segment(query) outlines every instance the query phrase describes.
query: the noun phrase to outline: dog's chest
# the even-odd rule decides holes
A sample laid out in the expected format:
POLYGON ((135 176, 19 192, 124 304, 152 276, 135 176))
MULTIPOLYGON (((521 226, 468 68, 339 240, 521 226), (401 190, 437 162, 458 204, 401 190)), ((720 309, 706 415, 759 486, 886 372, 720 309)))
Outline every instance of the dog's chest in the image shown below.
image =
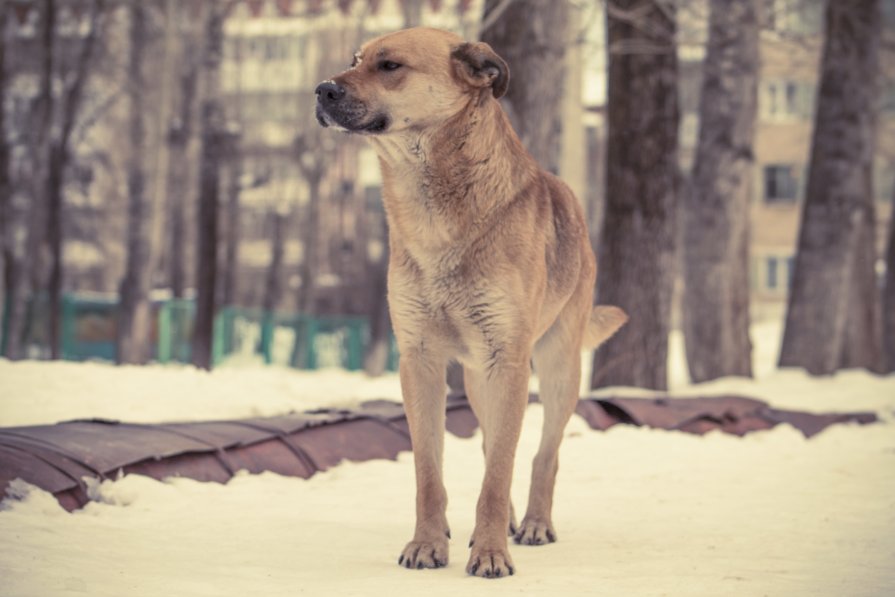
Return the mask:
POLYGON ((401 272, 393 278, 390 291, 391 312, 407 343, 420 345, 437 346, 454 357, 470 357, 477 360, 494 351, 495 338, 502 338, 513 320, 505 292, 480 268, 465 263, 461 257, 442 255, 441 268, 434 268, 430 271, 401 272), (444 267, 448 262, 455 267, 444 267))

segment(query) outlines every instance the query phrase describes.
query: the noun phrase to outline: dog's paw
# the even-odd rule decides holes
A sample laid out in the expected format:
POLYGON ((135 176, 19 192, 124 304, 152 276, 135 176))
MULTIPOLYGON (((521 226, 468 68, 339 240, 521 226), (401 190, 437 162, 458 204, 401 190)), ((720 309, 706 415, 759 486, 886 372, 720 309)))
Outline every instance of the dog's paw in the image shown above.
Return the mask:
POLYGON ((398 560, 398 564, 409 569, 438 568, 445 567, 448 562, 448 542, 446 537, 444 540, 428 541, 411 541, 404 549, 398 560))
POLYGON ((527 545, 542 545, 555 542, 557 538, 555 530, 550 522, 542 520, 531 520, 526 517, 522 522, 514 537, 514 541, 518 544, 527 545))
POLYGON ((508 551, 506 548, 491 549, 477 548, 474 544, 466 570, 468 574, 485 578, 496 578, 513 575, 515 571, 513 564, 508 551))

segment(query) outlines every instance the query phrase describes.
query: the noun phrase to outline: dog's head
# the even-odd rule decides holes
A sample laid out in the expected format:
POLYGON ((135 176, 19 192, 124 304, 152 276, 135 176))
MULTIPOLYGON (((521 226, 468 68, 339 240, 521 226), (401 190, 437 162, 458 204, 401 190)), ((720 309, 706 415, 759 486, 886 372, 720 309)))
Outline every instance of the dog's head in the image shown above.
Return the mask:
POLYGON ((370 134, 384 134, 435 126, 458 113, 473 98, 480 99, 486 92, 498 99, 505 93, 509 79, 509 71, 505 62, 486 44, 465 42, 455 34, 431 28, 414 28, 382 36, 367 43, 355 54, 353 63, 348 70, 319 85, 316 90, 317 99, 316 116, 321 125, 339 127, 350 132, 370 134))

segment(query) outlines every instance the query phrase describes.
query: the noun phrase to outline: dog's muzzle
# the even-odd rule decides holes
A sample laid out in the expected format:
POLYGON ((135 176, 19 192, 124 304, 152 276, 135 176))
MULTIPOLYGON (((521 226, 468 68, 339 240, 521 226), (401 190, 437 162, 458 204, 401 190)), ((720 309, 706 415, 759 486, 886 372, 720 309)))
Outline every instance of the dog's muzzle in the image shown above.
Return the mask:
POLYGON ((345 129, 350 132, 367 133, 382 133, 388 128, 389 120, 386 115, 378 114, 369 117, 367 108, 364 104, 351 97, 343 86, 333 81, 324 81, 318 85, 315 91, 317 96, 316 111, 316 117, 319 123, 325 127, 333 126, 345 129))

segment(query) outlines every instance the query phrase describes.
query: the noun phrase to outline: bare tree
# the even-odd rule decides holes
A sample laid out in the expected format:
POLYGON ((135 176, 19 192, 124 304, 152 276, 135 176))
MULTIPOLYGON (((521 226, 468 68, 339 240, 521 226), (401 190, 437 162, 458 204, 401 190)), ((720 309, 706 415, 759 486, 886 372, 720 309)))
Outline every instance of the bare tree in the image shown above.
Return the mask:
POLYGON ((504 0, 486 0, 484 14, 485 21, 498 9, 502 11, 493 23, 482 31, 481 38, 506 60, 511 70, 510 82, 503 103, 518 134, 528 150, 543 167, 555 174, 559 172, 562 132, 562 101, 565 78, 565 54, 568 41, 568 20, 569 8, 567 0, 515 0, 508 5, 504 0))
POLYGON ((218 271, 218 214, 220 166, 224 157, 226 131, 224 110, 220 92, 220 73, 223 49, 223 22, 229 8, 228 3, 217 3, 208 7, 203 54, 203 73, 204 81, 201 105, 201 145, 199 201, 197 219, 198 230, 196 315, 194 325, 192 348, 192 361, 195 366, 210 370, 213 364, 212 348, 215 316, 217 311, 216 294, 218 271))
POLYGON ((316 290, 320 264, 319 252, 320 244, 320 233, 321 183, 327 170, 331 150, 328 152, 323 150, 324 140, 316 128, 311 128, 295 137, 294 147, 298 165, 307 184, 309 198, 306 212, 303 222, 301 235, 303 246, 303 253, 299 272, 300 282, 298 309, 301 314, 313 315, 316 307, 316 290))
POLYGON ((282 292, 282 266, 284 255, 285 230, 288 214, 283 204, 270 211, 269 223, 271 236, 271 258, 266 272, 262 306, 265 313, 273 313, 281 300, 282 292))
POLYGON ((5 282, 7 295, 6 304, 5 357, 12 359, 24 357, 26 323, 29 318, 28 305, 30 299, 42 285, 44 262, 42 255, 45 242, 46 222, 45 188, 41 184, 48 176, 46 156, 49 155, 54 107, 53 78, 55 70, 56 22, 56 0, 44 0, 39 13, 41 47, 39 85, 38 94, 29 109, 26 146, 30 167, 28 174, 29 184, 19 175, 23 190, 31 195, 23 218, 26 222, 23 250, 16 250, 14 235, 9 240, 11 248, 5 276, 5 282))
POLYGON ((200 61, 193 57, 199 52, 191 31, 185 31, 181 37, 181 68, 179 76, 178 110, 170 125, 168 136, 170 167, 167 186, 168 192, 168 217, 170 224, 170 231, 167 266, 169 283, 174 297, 183 299, 186 287, 187 237, 188 205, 194 189, 195 172, 191 166, 190 145, 195 135, 194 116, 196 105, 200 61))
POLYGON ((76 122, 92 64, 99 33, 103 2, 99 0, 94 0, 90 11, 88 31, 82 42, 71 76, 62 76, 63 88, 61 100, 61 121, 56 135, 51 137, 48 146, 45 198, 47 209, 47 239, 50 246, 50 272, 48 284, 49 322, 48 337, 52 359, 58 359, 61 355, 60 333, 61 329, 63 267, 63 203, 66 168, 70 161, 70 144, 72 132, 76 122))
POLYGON ((598 303, 618 305, 630 315, 630 322, 612 341, 595 353, 592 386, 623 385, 662 389, 667 386, 667 353, 674 271, 675 223, 679 177, 677 161, 677 138, 679 115, 677 96, 677 58, 675 46, 676 15, 673 4, 657 0, 610 0, 607 4, 609 75, 608 84, 608 118, 606 210, 598 255, 601 265, 597 286, 598 303))
POLYGON ((749 332, 748 227, 758 84, 760 17, 761 0, 712 0, 710 4, 709 33, 700 100, 700 126, 694 166, 684 206, 684 268, 685 288, 683 311, 687 359, 692 381, 700 382, 729 375, 752 376, 749 332))
POLYGON ((830 0, 826 13, 826 35, 822 60, 807 186, 779 366, 804 367, 811 375, 831 374, 843 364, 878 369, 881 357, 881 327, 878 292, 875 287, 873 237, 875 220, 872 187, 872 170, 881 24, 879 0, 830 0))
MULTIPOLYGON (((371 376, 378 376, 385 372, 389 359, 391 324, 387 297, 388 291, 387 276, 389 257, 388 228, 386 224, 384 211, 375 211, 368 219, 368 223, 383 240, 383 249, 380 254, 368 260, 366 272, 366 288, 371 298, 368 311, 369 327, 369 339, 364 356, 364 371, 371 376)), ((408 0, 401 3, 405 28, 415 27, 422 24, 422 0, 408 0)), ((462 390, 462 367, 453 362, 449 367, 449 373, 458 385, 456 389, 462 390)))
POLYGON ((146 7, 140 3, 133 3, 129 11, 130 23, 128 76, 129 116, 128 199, 128 220, 126 270, 120 285, 120 297, 117 332, 117 362, 123 364, 142 364, 149 360, 148 341, 151 322, 151 309, 149 298, 151 288, 150 249, 150 221, 152 216, 146 192, 146 174, 143 154, 147 136, 145 122, 146 104, 143 99, 146 92, 146 58, 148 39, 146 7))
POLYGON ((0 311, 0 356, 5 352, 6 333, 8 324, 11 273, 14 261, 13 243, 11 239, 13 232, 13 208, 11 198, 11 187, 9 178, 10 162, 10 147, 6 122, 6 102, 8 82, 6 58, 7 50, 7 19, 9 12, 8 4, 4 3, 0 7, 0 261, 2 268, 0 275, 0 286, 3 290, 0 311))
POLYGON ((235 305, 238 301, 237 295, 240 235, 240 203, 242 170, 240 155, 240 141, 235 135, 230 144, 226 168, 226 234, 224 242, 223 280, 221 294, 221 304, 225 306, 235 305))
MULTIPOLYGON (((890 215, 886 257, 886 275, 882 301, 884 317, 884 346, 885 350, 883 368, 884 373, 895 373, 895 214, 890 215)), ((895 205, 895 186, 893 186, 893 205, 895 205)))

